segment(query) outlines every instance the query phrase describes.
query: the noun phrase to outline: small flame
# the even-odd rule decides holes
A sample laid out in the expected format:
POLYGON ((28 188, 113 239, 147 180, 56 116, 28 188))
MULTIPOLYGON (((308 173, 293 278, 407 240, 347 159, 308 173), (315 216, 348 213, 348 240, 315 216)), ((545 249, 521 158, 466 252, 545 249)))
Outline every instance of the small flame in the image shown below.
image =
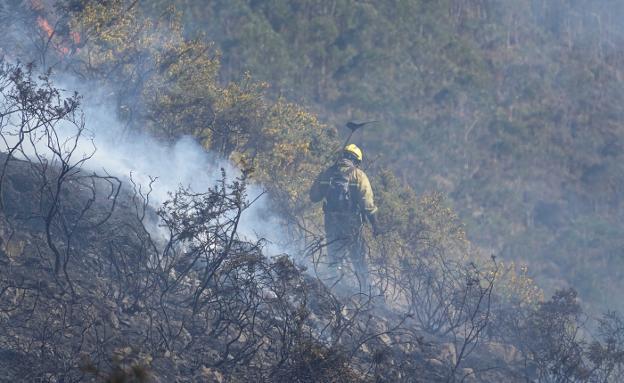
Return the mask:
POLYGON ((41 16, 37 16, 37 23, 43 32, 45 32, 48 38, 52 38, 53 34, 54 34, 54 30, 46 19, 41 16))
MULTIPOLYGON (((39 15, 36 20, 37 24, 46 37, 49 39, 52 45, 61 55, 66 56, 72 52, 72 46, 75 51, 80 50, 75 46, 81 43, 81 37, 79 33, 75 31, 70 31, 68 36, 55 36, 55 31, 55 30, 47 19, 41 15, 39 15), (56 37, 56 41, 52 41, 54 37, 56 37)), ((31 8, 38 13, 44 13, 45 7, 40 0, 31 0, 31 8)))

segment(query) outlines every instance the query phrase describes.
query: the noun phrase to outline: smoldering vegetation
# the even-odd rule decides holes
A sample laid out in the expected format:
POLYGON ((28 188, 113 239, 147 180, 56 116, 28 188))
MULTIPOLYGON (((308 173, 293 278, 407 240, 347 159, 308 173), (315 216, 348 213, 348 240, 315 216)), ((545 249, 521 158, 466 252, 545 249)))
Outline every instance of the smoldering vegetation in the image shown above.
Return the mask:
MULTIPOLYGON (((3 159, 2 184, 2 326, 1 343, 4 376, 8 381, 23 380, 69 381, 131 379, 138 381, 173 381, 362 381, 376 376, 405 377, 409 370, 425 370, 425 355, 434 351, 406 322, 409 316, 387 313, 382 317, 374 317, 371 297, 361 294, 338 300, 319 280, 302 272, 286 255, 268 260, 263 254, 264 241, 244 242, 238 232, 242 214, 249 206, 244 177, 227 181, 225 171, 221 180, 203 194, 181 189, 156 212, 148 204, 150 191, 122 187, 119 178, 92 174, 82 168, 89 159, 77 153, 75 144, 84 130, 76 96, 66 97, 45 79, 40 82, 32 78, 28 68, 5 66, 1 74, 3 88, 2 135, 7 146, 3 159), (154 237, 144 222, 157 217, 166 234, 166 242, 154 237), (396 357, 385 352, 401 344, 400 354, 415 356, 401 361, 401 368, 384 366, 396 357), (73 140, 58 141, 57 128, 74 127, 73 140), (47 150, 34 142, 42 140, 47 150)), ((447 369, 437 366, 418 379, 424 381, 448 376, 447 369)))
MULTIPOLYGON (((530 147, 531 163, 551 164, 553 152, 567 164, 582 166, 581 182, 596 186, 617 163, 617 140, 611 140, 617 109, 598 120, 603 104, 584 103, 582 95, 597 95, 600 85, 574 99, 555 119, 534 103, 554 103, 562 93, 549 93, 542 79, 564 79, 563 88, 583 79, 572 65, 533 65, 531 52, 542 52, 530 26, 558 21, 560 27, 536 36, 549 41, 572 35, 562 58, 573 59, 585 36, 602 36, 593 16, 557 11, 582 7, 581 3, 519 2, 516 8, 481 1, 405 2, 396 23, 376 23, 377 11, 394 12, 388 3, 311 3, 295 9, 300 17, 272 19, 271 28, 293 37, 300 51, 325 52, 323 40, 344 53, 348 66, 325 55, 305 57, 299 90, 316 105, 338 105, 338 113, 325 112, 329 121, 372 113, 386 125, 411 128, 362 138, 367 153, 391 153, 414 166, 386 170, 377 158, 365 164, 372 177, 384 232, 378 238, 363 230, 373 289, 363 290, 348 274, 342 286, 326 286, 323 273, 326 242, 322 235, 320 208, 310 205, 306 194, 313 177, 333 159, 340 132, 319 122, 316 116, 274 93, 249 75, 224 84, 221 77, 240 76, 232 50, 221 56, 203 38, 189 39, 177 11, 131 1, 0 2, 2 52, 12 62, 34 63, 3 66, 0 77, 2 153, 0 239, 0 363, 8 381, 75 381, 458 382, 617 382, 622 379, 623 319, 613 312, 588 316, 575 289, 560 289, 547 299, 528 268, 507 260, 521 250, 539 255, 559 247, 541 246, 544 230, 575 238, 576 231, 565 229, 571 214, 537 174, 529 186, 514 175, 512 164, 528 156, 521 149, 530 147), (514 245, 492 241, 505 257, 488 255, 467 239, 466 228, 443 193, 419 193, 428 179, 449 193, 456 207, 475 214, 487 207, 489 214, 469 226, 471 237, 489 240, 502 232, 516 234, 514 245), (347 34, 332 38, 313 31, 332 31, 328 18, 317 19, 306 28, 290 29, 287 19, 302 23, 311 15, 332 17, 353 10, 343 19, 347 34), (377 63, 416 64, 416 72, 392 71, 401 84, 387 83, 377 63), (572 137, 591 138, 592 147, 578 146, 580 158, 561 150, 572 137), (256 212, 271 212, 271 225, 248 218, 259 206, 257 184, 268 197, 256 212), (605 128, 599 138, 580 128, 588 121, 602 121, 605 128), (518 234, 516 222, 491 218, 513 216, 519 205, 526 214, 517 218, 529 229, 518 234), (383 32, 394 33, 390 25, 405 29, 410 39, 385 41, 383 32), (471 43, 457 36, 473 36, 488 55, 482 61, 471 43), (372 52, 365 36, 380 36, 384 50, 372 52), (392 142, 417 145, 415 150, 382 146, 392 142), (611 160, 608 164, 595 163, 594 148, 611 160), (156 189, 159 182, 176 188, 170 196, 156 189), (165 168, 155 184, 149 174, 156 166, 165 168), (316 44, 292 31, 311 31, 316 44), (276 239, 297 248, 269 247, 276 239), (122 145, 125 141, 146 140, 148 145, 122 145), (520 21, 503 29, 496 20, 520 21), (67 91, 56 88, 49 79, 56 77, 67 91), (193 155, 178 155, 176 145, 193 155), (366 73, 369 82, 353 81, 366 73), (538 132, 536 141, 523 142, 538 132)), ((580 68, 582 73, 613 80, 598 84, 617 86, 617 57, 603 54, 618 38, 613 32, 580 68)), ((605 189, 584 189, 573 182, 566 196, 576 212, 617 211, 617 200, 602 204, 605 189)), ((226 30, 258 36, 262 30, 231 28, 245 11, 218 14, 226 30)), ((585 239, 614 232, 576 220, 585 239)), ((287 83, 289 73, 276 53, 268 70, 287 83)), ((255 3, 254 13, 289 9, 255 3)), ((550 176, 567 173, 545 165, 539 169, 550 176)), ((255 45, 271 51, 276 38, 255 45)), ((227 7, 245 2, 214 2, 214 6, 227 7)), ((580 242, 593 247, 597 240, 580 242)))
MULTIPOLYGON (((7 381, 208 381, 335 382, 390 381, 421 382, 490 381, 619 381, 624 360, 622 319, 611 313, 600 322, 601 331, 593 341, 583 334, 582 312, 573 291, 564 291, 532 308, 508 298, 518 296, 497 287, 505 274, 494 257, 489 263, 459 262, 430 235, 431 227, 422 221, 414 243, 402 250, 412 253, 399 266, 377 260, 370 266, 379 294, 359 290, 331 291, 314 273, 306 272, 288 256, 265 257, 263 240, 245 241, 238 233, 241 217, 250 204, 246 191, 247 179, 223 177, 207 190, 199 193, 181 188, 156 211, 148 205, 149 189, 136 189, 113 176, 92 174, 83 168, 89 158, 75 153, 76 143, 85 128, 77 97, 54 88, 46 76, 35 80, 27 67, 4 65, 0 76, 2 87, 1 133, 6 147, 2 158, 1 189, 2 215, 1 219, 0 344, 4 377, 7 381), (57 129, 73 127, 73 140, 58 140, 57 129), (157 219, 165 239, 155 236, 146 221, 157 219), (46 150, 29 150, 37 140, 46 143, 46 150)), ((308 247, 306 256, 316 259, 323 247, 321 239, 308 247)))
MULTIPOLYGON (((622 170, 623 68, 622 44, 624 40, 622 3, 617 1, 501 0, 385 1, 372 3, 344 0, 326 2, 240 1, 212 1, 209 6, 180 1, 179 6, 187 34, 215 42, 222 52, 221 77, 231 81, 246 70, 270 84, 275 92, 312 105, 328 122, 338 125, 352 119, 383 121, 355 138, 376 160, 371 166, 388 167, 419 193, 437 189, 449 195, 473 242, 497 253, 506 260, 529 264, 532 274, 550 294, 560 288, 574 288, 594 314, 610 308, 623 309, 617 292, 622 290, 623 205, 624 175, 622 170)), ((155 13, 164 10, 157 2, 147 7, 155 13)))

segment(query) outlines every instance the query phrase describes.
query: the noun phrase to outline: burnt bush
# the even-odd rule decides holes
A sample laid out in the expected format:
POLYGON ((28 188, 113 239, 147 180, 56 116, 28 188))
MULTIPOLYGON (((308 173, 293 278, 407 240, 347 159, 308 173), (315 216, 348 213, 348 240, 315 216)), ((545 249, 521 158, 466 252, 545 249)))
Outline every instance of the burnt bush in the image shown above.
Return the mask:
POLYGON ((0 349, 3 356, 0 366, 13 380, 78 382, 95 378, 106 381, 157 379, 195 381, 257 381, 344 382, 367 381, 381 375, 383 360, 372 355, 385 343, 380 338, 401 333, 405 317, 374 318, 370 296, 355 296, 338 299, 317 279, 307 275, 285 255, 271 260, 263 254, 265 240, 244 238, 238 233, 241 215, 251 204, 246 195, 246 175, 229 180, 225 172, 210 190, 198 192, 182 188, 156 211, 148 203, 151 189, 115 177, 87 173, 82 167, 96 149, 87 152, 79 145, 86 132, 80 112, 78 95, 66 95, 52 86, 47 76, 34 80, 32 69, 19 66, 2 66, 1 83, 0 137, 5 144, 0 185, 3 205, 0 217, 0 349))

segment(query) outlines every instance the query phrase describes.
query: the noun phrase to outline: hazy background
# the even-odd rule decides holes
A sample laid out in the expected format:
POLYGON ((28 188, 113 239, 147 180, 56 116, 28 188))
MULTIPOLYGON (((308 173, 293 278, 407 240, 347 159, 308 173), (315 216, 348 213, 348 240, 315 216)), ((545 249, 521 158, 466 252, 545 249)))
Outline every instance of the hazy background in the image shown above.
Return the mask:
MULTIPOLYGON (((138 6, 157 18, 175 11, 184 28, 177 33, 162 30, 162 45, 175 44, 174 33, 212 43, 216 79, 222 84, 244 80, 266 82, 268 98, 298 102, 329 125, 339 127, 349 120, 375 119, 383 122, 358 133, 353 140, 364 148, 368 169, 374 176, 380 167, 389 167, 419 193, 436 190, 446 193, 465 224, 469 238, 488 252, 529 265, 530 272, 549 293, 559 287, 572 286, 579 290, 581 299, 597 311, 609 307, 623 307, 618 293, 624 288, 624 228, 622 194, 624 190, 623 143, 623 30, 624 4, 618 1, 515 0, 511 1, 462 0, 373 2, 349 0, 321 1, 285 1, 219 0, 204 2, 179 0, 139 2, 138 6)), ((0 11, 3 17, 1 51, 10 60, 33 61, 82 81, 91 76, 101 81, 104 71, 116 69, 102 66, 88 76, 76 68, 92 67, 86 41, 77 42, 63 20, 53 16, 53 2, 3 2, 0 11), (59 27, 53 41, 60 46, 39 55, 46 42, 40 20, 43 15, 59 27)), ((148 147, 128 148, 132 156, 143 152, 145 161, 174 175, 172 183, 187 182, 187 176, 178 170, 184 168, 193 179, 196 167, 215 169, 223 166, 185 141, 163 150, 149 141, 126 136, 129 143, 146 142, 148 147), (162 165, 153 159, 164 156, 169 159, 162 165)), ((121 115, 122 125, 150 125, 136 99, 136 82, 117 81, 111 111, 98 114, 97 125, 116 126, 112 114, 121 115)), ((67 1, 67 9, 80 9, 82 2, 67 1)), ((217 155, 232 153, 225 149, 217 155)))
POLYGON ((624 225, 621 194, 624 190, 624 169, 622 162, 623 116, 623 2, 613 1, 522 0, 518 1, 313 1, 295 2, 277 1, 211 1, 206 6, 193 2, 178 2, 188 36, 203 35, 221 49, 221 77, 227 82, 247 71, 271 84, 271 92, 308 104, 330 123, 338 126, 351 119, 379 119, 383 124, 372 126, 354 139, 363 146, 367 157, 390 167, 419 192, 438 190, 448 193, 466 226, 470 239, 506 259, 529 263, 531 272, 550 293, 555 287, 574 286, 588 305, 602 308, 613 305, 623 308, 617 292, 624 288, 624 225))

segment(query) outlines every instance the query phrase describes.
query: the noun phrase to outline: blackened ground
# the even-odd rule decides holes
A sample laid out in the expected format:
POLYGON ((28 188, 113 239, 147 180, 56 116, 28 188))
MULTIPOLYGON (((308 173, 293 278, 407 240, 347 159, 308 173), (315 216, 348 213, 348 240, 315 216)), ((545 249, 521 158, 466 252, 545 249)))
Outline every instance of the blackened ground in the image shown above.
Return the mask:
POLYGON ((513 350, 493 344, 470 356, 454 374, 449 373, 456 356, 450 340, 429 338, 415 329, 410 319, 362 296, 336 298, 323 284, 297 267, 286 257, 266 260, 259 247, 248 244, 233 246, 215 273, 216 277, 197 297, 198 286, 204 279, 202 271, 183 273, 184 263, 168 268, 157 260, 163 244, 157 232, 146 230, 144 224, 156 216, 148 207, 144 219, 142 201, 125 182, 117 196, 116 180, 92 178, 86 173, 78 173, 60 185, 59 199, 54 197, 58 182, 56 168, 41 171, 41 166, 14 159, 8 163, 1 186, 0 243, 0 381, 41 381, 58 382, 103 381, 114 376, 161 382, 444 382, 449 381, 524 382, 515 372, 513 350), (55 268, 59 254, 61 268, 55 268))

